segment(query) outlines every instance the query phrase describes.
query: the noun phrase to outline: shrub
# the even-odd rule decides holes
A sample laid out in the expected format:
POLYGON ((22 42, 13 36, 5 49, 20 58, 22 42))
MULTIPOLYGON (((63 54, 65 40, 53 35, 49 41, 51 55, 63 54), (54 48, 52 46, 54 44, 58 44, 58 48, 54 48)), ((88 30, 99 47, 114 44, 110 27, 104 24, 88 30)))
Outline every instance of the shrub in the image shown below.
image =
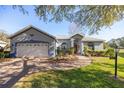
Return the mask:
POLYGON ((5 58, 10 58, 10 53, 5 53, 5 57, 4 55, 5 58))
POLYGON ((0 58, 9 58, 10 57, 10 53, 8 52, 0 52, 0 58))
POLYGON ((90 56, 92 54, 92 50, 87 46, 84 46, 84 55, 86 56, 90 56))
POLYGON ((106 55, 110 57, 111 58, 115 57, 114 56, 114 48, 108 48, 107 52, 106 50, 106 55))
POLYGON ((58 47, 56 51, 58 55, 60 50, 58 47))
POLYGON ((93 50, 88 47, 89 46, 84 46, 84 55, 87 56, 103 56, 101 57, 105 56, 109 56, 106 54, 107 50, 93 50))
POLYGON ((0 52, 0 58, 5 58, 5 56, 4 52, 0 52))
POLYGON ((70 49, 68 51, 70 55, 74 55, 74 47, 70 47, 72 48, 68 48, 70 49))
POLYGON ((93 51, 93 56, 105 56, 106 50, 95 50, 97 51, 93 51))
POLYGON ((59 51, 59 56, 63 56, 64 55, 64 51, 62 50, 59 51))
POLYGON ((57 55, 59 56, 63 56, 64 55, 64 51, 58 48, 57 51, 57 55))
POLYGON ((65 56, 57 56, 49 58, 48 60, 54 62, 63 62, 61 61, 65 62, 74 61, 78 59, 79 58, 74 55, 65 55, 67 56, 63 55, 65 56))

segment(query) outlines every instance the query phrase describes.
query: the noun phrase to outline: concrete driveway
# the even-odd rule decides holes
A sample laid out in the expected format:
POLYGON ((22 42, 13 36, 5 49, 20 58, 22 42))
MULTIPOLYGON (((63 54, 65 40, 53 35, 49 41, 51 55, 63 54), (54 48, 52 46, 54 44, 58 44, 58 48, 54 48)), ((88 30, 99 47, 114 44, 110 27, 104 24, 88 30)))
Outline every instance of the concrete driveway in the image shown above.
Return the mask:
POLYGON ((91 61, 88 57, 81 56, 77 56, 78 58, 78 60, 74 61, 66 62, 62 61, 64 62, 51 62, 47 60, 49 59, 43 58, 36 58, 30 59, 25 62, 24 61, 24 60, 20 58, 16 58, 11 62, 1 62, 0 65, 0 87, 12 87, 18 80, 27 75, 41 71, 52 70, 67 70, 75 68, 77 68, 88 65, 92 62, 91 61))

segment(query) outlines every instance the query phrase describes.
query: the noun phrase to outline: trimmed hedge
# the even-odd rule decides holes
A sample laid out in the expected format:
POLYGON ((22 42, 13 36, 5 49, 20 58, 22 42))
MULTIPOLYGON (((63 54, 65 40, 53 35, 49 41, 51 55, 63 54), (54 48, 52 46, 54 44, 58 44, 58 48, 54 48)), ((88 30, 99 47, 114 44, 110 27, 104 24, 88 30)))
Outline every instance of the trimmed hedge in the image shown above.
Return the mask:
MULTIPOLYGON (((91 56, 104 57, 108 57, 113 58, 115 56, 114 53, 114 49, 113 48, 109 48, 104 50, 95 50, 97 51, 92 50, 87 46, 84 47, 84 51, 83 51, 85 56, 91 56)), ((67 50, 63 50, 58 48, 57 51, 58 56, 63 56, 67 54, 72 55, 74 55, 74 51, 75 51, 73 47, 69 48, 67 50)))
POLYGON ((59 56, 63 56, 67 54, 72 55, 74 55, 74 48, 73 47, 66 49, 64 49, 66 50, 58 48, 57 51, 57 55, 59 56))
POLYGON ((108 56, 106 54, 106 50, 98 50, 96 51, 92 51, 91 55, 94 56, 108 56))
POLYGON ((9 58, 10 56, 10 52, 0 52, 0 58, 9 58))
POLYGON ((64 51, 58 48, 57 51, 57 55, 59 56, 63 56, 64 55, 64 51))
POLYGON ((70 55, 74 55, 74 51, 75 51, 74 47, 72 47, 68 49, 68 51, 70 55))
POLYGON ((96 50, 96 51, 89 49, 86 45, 84 48, 84 55, 87 56, 96 56, 101 57, 99 56, 106 57, 114 57, 114 49, 113 48, 109 48, 105 50, 96 50))
POLYGON ((90 56, 92 52, 92 51, 88 46, 84 46, 84 55, 86 56, 90 56))
POLYGON ((89 50, 91 51, 88 51, 84 54, 87 56, 108 56, 106 54, 106 50, 102 50, 98 51, 99 50, 95 51, 89 50))
POLYGON ((106 55, 110 57, 111 58, 115 57, 114 48, 108 48, 106 52, 106 55))

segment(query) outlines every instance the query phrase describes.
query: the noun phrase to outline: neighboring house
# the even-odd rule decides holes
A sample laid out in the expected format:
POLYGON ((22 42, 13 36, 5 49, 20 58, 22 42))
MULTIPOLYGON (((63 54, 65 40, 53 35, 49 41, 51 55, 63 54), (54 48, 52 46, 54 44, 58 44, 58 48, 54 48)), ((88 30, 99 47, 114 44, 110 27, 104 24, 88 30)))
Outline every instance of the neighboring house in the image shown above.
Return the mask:
POLYGON ((78 54, 83 54, 83 49, 84 45, 88 45, 90 47, 95 50, 103 50, 103 44, 104 40, 92 38, 85 37, 79 34, 76 34, 72 36, 56 36, 56 37, 45 32, 44 31, 37 28, 33 26, 27 26, 9 37, 10 38, 11 48, 11 55, 15 57, 29 56, 33 56, 48 57, 54 56, 58 53, 56 53, 57 48, 63 49, 65 50, 71 47, 74 47, 75 49, 75 53, 78 54))
POLYGON ((3 50, 4 48, 7 44, 6 42, 0 40, 0 50, 3 50))

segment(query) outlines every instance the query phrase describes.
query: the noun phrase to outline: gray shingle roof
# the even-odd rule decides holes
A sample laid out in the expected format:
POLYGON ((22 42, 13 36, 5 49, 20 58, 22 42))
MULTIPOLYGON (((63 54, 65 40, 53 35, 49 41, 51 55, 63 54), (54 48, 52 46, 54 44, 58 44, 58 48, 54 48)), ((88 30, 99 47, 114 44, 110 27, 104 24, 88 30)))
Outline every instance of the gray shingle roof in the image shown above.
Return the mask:
MULTIPOLYGON (((98 41, 106 41, 101 39, 90 37, 83 37, 82 41, 97 42, 98 41)), ((68 35, 58 35, 57 34, 56 39, 70 39, 72 37, 68 35)))
POLYGON ((45 34, 55 39, 56 38, 52 35, 36 27, 31 25, 29 25, 27 26, 13 34, 14 35, 12 35, 7 38, 12 38, 16 36, 17 35, 18 35, 31 28, 33 28, 40 32, 45 34))
POLYGON ((68 35, 58 35, 54 37, 56 37, 56 39, 70 39, 70 36, 68 35))
POLYGON ((90 41, 94 42, 101 41, 106 41, 101 39, 90 37, 85 37, 81 40, 84 41, 89 41, 90 43, 90 41))
MULTIPOLYGON (((37 29, 38 31, 43 33, 55 39, 55 38, 58 39, 69 39, 73 36, 65 35, 60 35, 54 36, 42 30, 41 30, 38 28, 31 25, 28 26, 20 30, 14 34, 8 37, 11 38, 12 38, 16 36, 17 35, 18 35, 31 28, 37 29)), ((90 37, 85 37, 84 36, 83 41, 90 41, 88 42, 93 41, 91 42, 96 41, 104 41, 104 40, 90 37)))

